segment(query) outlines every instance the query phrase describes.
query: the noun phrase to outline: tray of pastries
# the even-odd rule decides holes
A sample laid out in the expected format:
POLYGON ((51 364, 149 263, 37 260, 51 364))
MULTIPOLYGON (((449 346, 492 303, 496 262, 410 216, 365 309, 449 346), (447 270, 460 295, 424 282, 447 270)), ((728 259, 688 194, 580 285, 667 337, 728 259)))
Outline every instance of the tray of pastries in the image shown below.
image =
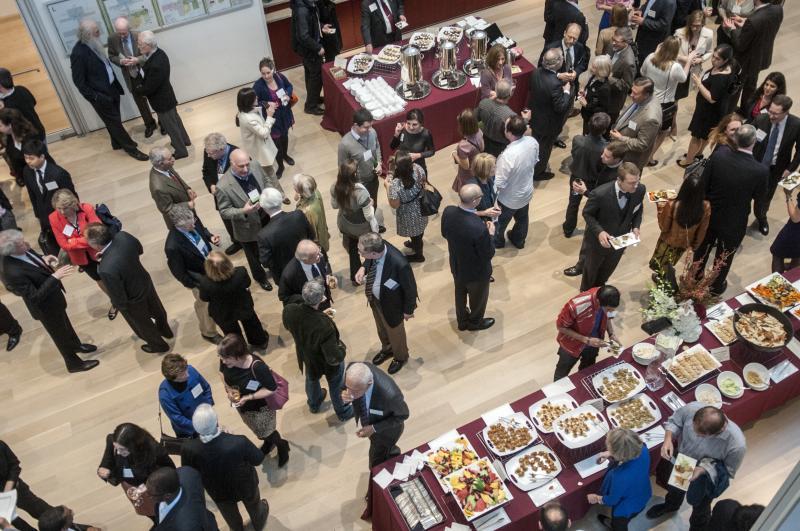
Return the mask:
POLYGON ((651 397, 643 393, 641 393, 625 401, 612 404, 606 409, 606 413, 613 427, 617 427, 626 428, 635 431, 642 431, 656 424, 662 417, 661 412, 658 406, 651 397))
POLYGON ((464 31, 461 27, 457 26, 447 26, 440 28, 437 38, 440 42, 447 40, 458 44, 463 37, 464 31))
POLYGON ((682 387, 686 387, 697 381, 707 375, 719 369, 721 365, 719 361, 710 354, 703 346, 699 344, 685 350, 671 359, 666 361, 662 366, 667 373, 682 387))
POLYGON ((433 48, 436 42, 436 38, 433 34, 426 32, 414 32, 409 40, 409 44, 418 48, 422 51, 427 51, 433 48))
POLYGON ((554 430, 554 422, 562 415, 579 407, 578 404, 574 398, 567 394, 561 394, 551 397, 547 397, 533 404, 529 409, 529 415, 537 430, 542 433, 552 433, 554 430))
POLYGON ((383 47, 375 58, 375 61, 382 64, 392 65, 396 64, 400 61, 401 55, 401 47, 397 45, 390 44, 383 47))
POLYGON ((364 53, 360 53, 351 57, 347 65, 347 72, 356 75, 364 75, 370 72, 374 65, 374 59, 372 55, 364 53))
POLYGON ((558 418, 555 423, 555 435, 564 446, 570 449, 577 449, 588 445, 602 438, 609 430, 609 426, 605 418, 594 408, 588 405, 582 405, 558 418))
POLYGON ((507 417, 501 417, 494 423, 485 427, 482 433, 484 440, 491 451, 498 456, 503 457, 512 455, 532 444, 537 438, 536 429, 529 419, 522 413, 517 412, 507 417))
POLYGON ((546 445, 539 444, 519 454, 508 461, 505 465, 506 474, 515 485, 522 490, 529 491, 545 485, 559 474, 562 470, 562 466, 558 458, 546 445))
POLYGON ((707 321, 704 325, 720 342, 722 345, 726 346, 731 344, 736 341, 737 337, 734 329, 733 316, 732 314, 720 319, 707 321))
POLYGON ((626 362, 622 362, 614 365, 593 376, 592 380, 592 384, 594 388, 601 397, 608 402, 612 403, 622 401, 627 399, 642 391, 647 385, 638 370, 626 362))

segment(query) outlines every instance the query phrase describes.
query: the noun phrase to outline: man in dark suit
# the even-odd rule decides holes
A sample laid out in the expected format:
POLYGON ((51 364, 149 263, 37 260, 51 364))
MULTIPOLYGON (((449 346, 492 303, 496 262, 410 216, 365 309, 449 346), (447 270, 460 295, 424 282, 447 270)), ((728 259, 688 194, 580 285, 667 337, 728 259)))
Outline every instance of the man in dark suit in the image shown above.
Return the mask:
POLYGON ((409 410, 402 393, 396 383, 377 367, 365 362, 356 362, 348 365, 345 375, 345 388, 341 393, 344 403, 352 403, 356 424, 361 426, 356 433, 358 437, 368 437, 370 441, 369 464, 370 469, 392 457, 401 454, 397 443, 404 429, 404 422, 409 416, 409 410))
POLYGON ((563 127, 565 121, 572 106, 573 96, 571 89, 571 83, 560 78, 558 73, 563 64, 563 56, 560 48, 553 48, 544 52, 542 56, 542 67, 534 70, 531 75, 528 104, 531 111, 531 126, 533 134, 539 145, 539 159, 535 166, 534 180, 544 180, 552 178, 554 174, 549 169, 549 159, 554 144, 563 127))
POLYGON ((29 195, 34 214, 40 225, 40 233, 39 240, 43 253, 57 255, 60 250, 50 226, 49 216, 54 210, 51 201, 56 190, 64 188, 76 193, 70 174, 58 165, 48 155, 46 146, 41 140, 33 139, 24 143, 22 151, 27 165, 23 171, 23 181, 29 195))
MULTIPOLYGON (((214 197, 215 208, 219 211, 219 206, 217 196, 217 184, 230 167, 230 154, 239 147, 227 142, 226 138, 220 133, 212 132, 204 138, 204 151, 202 171, 202 178, 208 190, 214 197)), ((241 250, 241 245, 234 239, 232 223, 229 219, 221 218, 232 242, 230 246, 225 249, 225 254, 232 255, 241 250)))
POLYGON ((205 260, 212 249, 212 245, 218 245, 220 240, 218 235, 212 235, 197 217, 192 209, 185 205, 176 205, 169 213, 173 227, 169 232, 165 242, 165 252, 167 259, 167 264, 173 276, 187 288, 191 290, 195 300, 194 307, 202 338, 207 341, 215 344, 219 343, 221 337, 217 332, 215 323, 209 315, 208 302, 201 300, 199 293, 200 280, 205 274, 204 264, 205 260))
POLYGON ((122 125, 120 110, 120 97, 124 92, 113 70, 112 65, 100 40, 100 32, 96 22, 86 19, 80 22, 78 33, 79 40, 73 47, 70 57, 72 79, 82 96, 89 102, 105 125, 110 136, 113 149, 122 149, 130 156, 141 161, 148 160, 147 156, 137 149, 137 144, 131 138, 122 125))
POLYGON ((736 15, 730 19, 729 26, 731 43, 734 49, 734 56, 741 68, 740 80, 742 84, 741 104, 742 108, 749 102, 755 91, 760 71, 770 67, 772 59, 774 43, 783 19, 783 10, 782 3, 774 0, 754 0, 755 10, 746 18, 736 15))
MULTIPOLYGON (((539 60, 539 68, 542 68, 542 61, 545 52, 550 49, 561 49, 564 60, 557 74, 559 80, 570 83, 573 103, 580 89, 579 77, 587 70, 590 53, 585 45, 579 41, 581 28, 577 23, 571 23, 567 27, 561 39, 546 44, 539 60)), ((580 111, 571 107, 569 113, 564 115, 565 120, 580 111)), ((563 140, 557 139, 555 143, 555 147, 564 148, 567 147, 563 140)))
POLYGON ((322 87, 322 66, 326 52, 322 43, 323 37, 319 11, 315 0, 292 0, 290 5, 292 14, 291 23, 291 44, 292 50, 302 57, 306 92, 306 101, 304 105, 304 112, 313 115, 320 115, 324 114, 321 95, 322 87))
POLYGON ((157 116, 162 128, 169 136, 177 160, 188 157, 187 147, 192 145, 190 138, 177 111, 177 101, 170 80, 170 63, 167 54, 159 48, 154 34, 150 31, 143 31, 138 36, 138 45, 145 59, 142 68, 144 76, 143 82, 135 89, 139 95, 146 96, 157 116))
POLYGON ((629 27, 616 28, 612 40, 612 70, 608 80, 611 87, 609 113, 612 123, 616 122, 620 112, 624 106, 626 99, 629 94, 635 80, 637 68, 636 61, 636 56, 631 45, 633 41, 633 33, 629 27))
POLYGON ((544 14, 545 26, 543 37, 546 43, 557 40, 564 32, 569 24, 574 23, 578 25, 581 29, 579 40, 584 46, 587 41, 589 36, 589 29, 586 19, 578 5, 578 0, 546 0, 544 14))
POLYGON ((379 47, 401 40, 402 32, 396 25, 401 22, 405 24, 406 20, 404 13, 404 0, 361 0, 361 32, 367 53, 372 54, 374 47, 379 47))
POLYGON ((170 328, 165 310, 152 282, 150 275, 144 268, 139 258, 143 253, 143 248, 139 240, 126 232, 121 231, 113 235, 107 226, 101 223, 90 223, 85 230, 86 239, 90 246, 97 251, 100 262, 98 266, 98 273, 105 285, 112 303, 122 314, 135 334, 146 343, 140 346, 143 351, 150 353, 167 352, 170 348, 163 338, 173 338, 173 333, 170 328))
POLYGON ((582 213, 587 227, 584 237, 585 255, 580 291, 584 292, 591 288, 606 284, 620 261, 625 249, 615 250, 608 239, 632 232, 638 238, 643 213, 642 204, 647 187, 640 183, 640 171, 633 163, 623 163, 619 169, 617 181, 600 186, 591 192, 582 213))
POLYGON ((711 287, 711 292, 716 295, 722 295, 727 287, 727 277, 736 251, 745 235, 751 202, 764 196, 769 177, 769 169, 754 158, 752 154, 757 138, 757 129, 751 125, 742 125, 735 134, 734 139, 737 147, 736 151, 721 149, 714 152, 709 159, 702 175, 706 186, 706 199, 711 203, 711 216, 705 239, 694 252, 694 261, 701 260, 704 268, 712 248, 716 246, 715 261, 724 257, 719 274, 711 287))
POLYGON ((6 306, 0 302, 0 335, 7 334, 9 337, 7 342, 6 351, 12 351, 19 343, 22 331, 22 328, 19 323, 10 312, 6 306))
MULTIPOLYGON (((121 69, 125 83, 139 111, 145 125, 145 138, 150 138, 157 127, 156 122, 153 118, 147 99, 143 94, 137 93, 136 89, 143 83, 143 78, 141 66, 145 61, 145 57, 140 51, 138 45, 138 38, 139 32, 130 30, 128 18, 121 16, 113 21, 115 32, 108 36, 107 44, 109 60, 121 69)), ((162 127, 161 134, 166 133, 162 127)))
POLYGON ((149 155, 152 166, 149 176, 149 190, 158 210, 162 214, 168 231, 173 228, 172 222, 169 215, 171 210, 178 205, 185 205, 194 211, 194 202, 197 195, 174 169, 175 158, 168 147, 155 147, 150 150, 149 155))
POLYGON ((676 0, 641 0, 639 8, 634 10, 630 17, 630 23, 638 26, 636 37, 636 42, 638 50, 638 64, 640 68, 645 58, 656 50, 657 46, 671 33, 671 25, 677 7, 676 0))
POLYGON ((318 278, 325 291, 325 300, 320 303, 320 310, 326 310, 332 306, 331 286, 336 287, 336 279, 333 275, 331 267, 327 257, 318 244, 306 238, 298 243, 294 257, 283 269, 279 283, 278 298, 286 305, 292 295, 301 295, 303 287, 308 281, 318 278))
POLYGON ((373 364, 379 365, 388 359, 394 358, 388 369, 389 375, 398 372, 407 362, 409 358, 404 322, 414 317, 413 313, 416 307, 417 288, 413 272, 405 256, 396 248, 383 240, 379 234, 370 232, 359 237, 358 250, 365 262, 355 275, 356 284, 364 284, 366 296, 374 318, 382 349, 373 357, 373 364))
POLYGON ((333 320, 321 306, 325 299, 325 288, 324 283, 311 279, 303 286, 301 295, 292 295, 285 306, 282 315, 283 324, 293 336, 298 364, 301 373, 305 372, 305 387, 308 407, 312 413, 318 413, 327 393, 320 385, 322 375, 326 378, 334 411, 339 420, 343 422, 353 417, 353 408, 342 401, 340 392, 344 383, 344 361, 346 354, 346 347, 340 339, 338 328, 333 320))
POLYGON ((754 209, 760 232, 766 236, 769 232, 767 213, 779 181, 798 169, 800 165, 800 118, 789 113, 792 106, 792 99, 785 95, 775 95, 766 113, 760 113, 754 120, 752 124, 756 129, 757 142, 753 150, 754 158, 768 168, 770 173, 765 195, 755 202, 754 209))
POLYGON ((69 372, 89 371, 100 363, 96 360, 82 360, 76 353, 89 353, 97 350, 96 346, 81 342, 74 330, 66 312, 67 303, 63 293, 64 289, 60 280, 74 271, 74 266, 64 266, 54 269, 58 260, 53 256, 43 256, 32 251, 21 232, 16 230, 0 231, 0 255, 2 255, 2 280, 7 290, 23 299, 33 319, 40 321, 59 351, 69 372))
POLYGON ((460 206, 447 206, 442 213, 441 233, 448 243, 450 269, 454 278, 455 290, 455 304, 458 329, 475 331, 487 329, 495 323, 495 319, 484 317, 487 304, 492 270, 491 260, 495 252, 493 240, 496 226, 490 221, 484 221, 475 213, 483 195, 478 184, 466 184, 459 190, 460 206))
POLYGON ((37 102, 34 96, 26 87, 19 85, 15 85, 11 73, 8 69, 0 67, 0 99, 3 107, 18 110, 34 127, 39 133, 38 138, 44 141, 46 136, 44 127, 35 109, 37 102))
MULTIPOLYGON (((84 524, 74 523, 74 511, 68 507, 59 504, 59 506, 50 508, 41 515, 38 520, 39 531, 101 531, 100 528, 84 524)), ((26 527, 22 526, 19 531, 26 531, 26 527)))
POLYGON ((269 506, 266 500, 260 497, 258 475, 255 468, 262 464, 266 455, 245 436, 223 432, 219 426, 217 414, 210 404, 199 404, 192 416, 192 426, 199 437, 185 442, 181 451, 181 462, 184 467, 191 467, 199 472, 205 489, 216 505, 229 528, 233 530, 244 530, 244 524, 238 509, 238 502, 242 502, 250 517, 253 528, 257 531, 265 528, 269 512, 269 506))
POLYGON ((266 188, 262 191, 259 201, 262 209, 269 217, 269 222, 259 231, 257 239, 258 243, 260 263, 271 271, 275 282, 279 282, 284 268, 293 258, 298 245, 301 240, 314 238, 314 232, 303 211, 282 212, 283 193, 274 188, 266 188))
POLYGON ((165 467, 157 469, 148 476, 146 484, 147 492, 154 500, 156 504, 156 515, 157 525, 151 528, 155 531, 219 531, 214 515, 206 507, 205 496, 201 474, 196 470, 188 466, 183 466, 177 469, 165 467))

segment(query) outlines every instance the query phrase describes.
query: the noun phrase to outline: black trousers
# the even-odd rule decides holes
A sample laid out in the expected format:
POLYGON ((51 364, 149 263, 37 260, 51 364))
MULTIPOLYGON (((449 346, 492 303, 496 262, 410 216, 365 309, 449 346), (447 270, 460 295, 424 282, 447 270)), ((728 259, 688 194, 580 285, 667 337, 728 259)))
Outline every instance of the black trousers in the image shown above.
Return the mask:
POLYGON ((279 169, 284 167, 284 163, 285 159, 288 154, 289 135, 288 130, 285 134, 277 138, 273 139, 277 149, 276 161, 279 169))
MULTIPOLYGON (((16 486, 18 498, 17 499, 17 508, 23 510, 36 520, 45 512, 53 508, 49 504, 34 494, 23 480, 19 479, 16 486)), ((20 517, 18 517, 11 522, 14 527, 20 531, 36 531, 36 528, 32 526, 20 517)))
POLYGON ((767 221, 767 214, 779 182, 782 177, 782 172, 778 172, 776 166, 772 165, 770 168, 768 183, 763 196, 754 200, 754 213, 758 221, 767 221))
POLYGON ((188 156, 187 146, 191 146, 191 140, 183 124, 175 106, 169 110, 157 113, 158 118, 161 125, 167 133, 170 139, 174 152, 175 158, 183 158, 188 156))
POLYGON ((569 375, 570 372, 580 359, 579 371, 584 369, 594 364, 599 352, 599 348, 587 346, 581 352, 578 358, 574 357, 567 351, 560 346, 557 352, 559 357, 554 374, 554 382, 569 375))
POLYGON ((37 241, 41 250, 44 255, 49 255, 58 256, 60 248, 51 229, 49 225, 41 228, 37 241))
POLYGON ((611 527, 611 531, 627 531, 629 522, 639 514, 637 513, 628 517, 612 516, 610 522, 611 527))
POLYGON ((496 157, 500 155, 507 145, 507 143, 499 142, 484 136, 484 151, 496 157))
MULTIPOLYGON (((581 194, 575 194, 572 190, 572 185, 576 178, 572 175, 569 182, 568 202, 565 214, 565 220, 562 226, 563 231, 567 233, 573 233, 577 226, 578 216, 581 203, 584 196, 581 194)), ((587 184, 587 193, 593 189, 588 187, 588 183, 584 182, 584 184, 587 184)))
POLYGON ((258 243, 255 240, 250 242, 239 242, 245 254, 252 277, 259 283, 262 283, 268 280, 266 272, 260 262, 259 257, 258 243))
POLYGON ((254 312, 248 317, 238 321, 222 322, 217 323, 224 335, 232 333, 242 336, 242 327, 244 330, 244 336, 247 340, 248 344, 256 346, 264 346, 268 343, 269 335, 265 330, 257 314, 254 312))
POLYGON ((717 277, 711 287, 712 293, 721 294, 727 285, 726 279, 731 267, 735 253, 741 242, 741 240, 735 242, 722 240, 715 234, 713 230, 709 229, 703 241, 694 252, 693 260, 702 262, 701 272, 705 267, 712 248, 716 246, 715 258, 715 262, 725 251, 730 253, 724 261, 717 277))
POLYGON ((157 349, 168 349, 168 345, 162 337, 172 337, 172 332, 168 323, 167 314, 159 297, 152 285, 150 292, 143 301, 119 310, 135 334, 147 344, 157 349))
POLYGON ((13 335, 21 332, 22 330, 18 322, 13 316, 5 305, 0 302, 0 335, 5 334, 13 335))
MULTIPOLYGON (((743 109, 749 102, 756 90, 760 70, 753 72, 742 71, 740 75, 740 80, 742 84, 740 105, 743 109)), ((732 98, 732 101, 736 102, 736 98, 732 98)))
POLYGON ((317 55, 309 55, 303 55, 303 64, 306 92, 305 110, 310 110, 322 103, 320 98, 322 89, 322 70, 323 58, 317 55))
MULTIPOLYGON (((711 506, 712 498, 706 497, 701 500, 699 504, 694 505, 690 518, 690 531, 705 531, 711 518, 711 506)), ((685 498, 686 492, 668 484, 665 499, 666 510, 672 512, 679 510, 685 498)))
MULTIPOLYGON (((214 500, 223 518, 231 531, 245 531, 243 520, 238 508, 238 501, 228 501, 214 500)), ((247 499, 240 500, 243 504, 255 529, 256 522, 265 521, 268 513, 268 504, 266 508, 261 504, 261 497, 258 489, 254 488, 252 492, 248 495, 247 499)))
MULTIPOLYGON (((584 259, 582 279, 580 290, 585 291, 593 287, 603 286, 609 279, 616 268, 624 253, 624 249, 618 250, 600 247, 599 243, 587 245, 584 259)), ((586 234, 584 238, 596 238, 591 234, 586 234)))
POLYGON ((120 100, 119 95, 115 95, 110 103, 89 102, 103 122, 110 136, 113 149, 122 149, 129 152, 136 149, 137 145, 130 136, 121 123, 120 100))
POLYGON ((81 343, 67 315, 65 309, 61 311, 48 311, 38 319, 52 339, 63 359, 67 368, 72 368, 83 362, 75 353, 80 349, 81 343))
POLYGON ((147 97, 141 94, 137 94, 135 89, 142 84, 143 81, 141 76, 131 77, 130 82, 132 90, 133 99, 146 127, 151 128, 155 128, 157 125, 155 120, 153 119, 151 109, 147 97))
POLYGON ((403 431, 404 427, 402 425, 397 429, 391 429, 370 435, 369 462, 370 469, 401 453, 397 443, 403 431))
POLYGON ((536 179, 546 172, 549 164, 549 160, 554 144, 558 137, 558 135, 551 136, 549 135, 542 135, 534 133, 534 137, 537 141, 539 145, 539 159, 534 170, 534 179, 536 179))
POLYGON ((355 274, 362 265, 361 258, 358 252, 358 238, 356 237, 343 234, 343 245, 348 253, 349 261, 350 279, 354 282, 355 274))
POLYGON ((488 300, 490 284, 489 279, 469 282, 462 282, 458 278, 454 278, 455 290, 455 306, 457 322, 459 327, 472 326, 478 326, 483 320, 488 300))

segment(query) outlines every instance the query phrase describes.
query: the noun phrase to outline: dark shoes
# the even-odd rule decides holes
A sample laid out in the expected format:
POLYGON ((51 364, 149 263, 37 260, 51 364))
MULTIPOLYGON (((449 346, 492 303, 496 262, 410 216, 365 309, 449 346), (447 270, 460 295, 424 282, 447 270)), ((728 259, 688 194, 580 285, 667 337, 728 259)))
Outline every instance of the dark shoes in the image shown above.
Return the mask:
POLYGON ((393 352, 390 350, 384 351, 382 350, 373 357, 372 362, 376 366, 380 365, 387 360, 393 357, 393 352))
POLYGON ((9 351, 13 350, 19 343, 22 331, 22 328, 19 328, 17 332, 9 334, 8 342, 7 343, 6 350, 9 351))
POLYGON ((288 441, 282 439, 277 443, 278 453, 278 466, 282 468, 288 463, 289 457, 289 453, 290 449, 288 441))
POLYGON ((295 160, 291 157, 285 154, 283 158, 285 163, 291 166, 295 165, 295 160))
POLYGON ((413 249, 413 246, 411 240, 405 240, 403 244, 405 248, 412 249, 413 249))
POLYGON ((85 353, 89 353, 97 351, 97 346, 90 344, 81 344, 78 350, 78 352, 85 353))
POLYGON ((511 232, 512 231, 507 231, 506 236, 507 240, 515 247, 520 250, 524 248, 524 241, 519 243, 514 241, 510 236, 511 232))
POLYGON ((174 156, 175 160, 179 160, 181 159, 188 158, 189 156, 188 152, 186 152, 182 154, 175 154, 174 156))
POLYGON ((286 168, 282 165, 279 165, 276 171, 276 177, 280 179, 284 173, 285 169, 286 168))
POLYGON ((419 254, 415 254, 411 255, 406 255, 406 258, 408 262, 425 262, 425 258, 423 255, 419 254))
POLYGON ((305 108, 304 111, 306 114, 310 114, 312 115, 319 116, 323 115, 325 111, 319 106, 309 108, 305 108))
POLYGON ((598 514, 597 517, 598 520, 603 527, 607 529, 612 529, 611 524, 611 520, 608 516, 600 514, 598 514))
POLYGON ((201 335, 202 339, 208 342, 216 345, 219 344, 222 339, 222 336, 218 334, 214 334, 216 335, 209 337, 201 335))
POLYGON ((484 318, 479 324, 475 325, 467 325, 466 329, 470 331, 475 331, 484 330, 489 328, 495 324, 495 318, 484 318))
POLYGON ((167 133, 166 128, 165 130, 164 126, 159 124, 160 134, 162 135, 166 135, 167 133))
POLYGON ((154 347, 148 344, 144 344, 139 348, 145 352, 153 354, 162 353, 169 351, 169 345, 165 348, 160 348, 154 347))
POLYGON ((119 310, 112 305, 109 309, 107 313, 107 317, 108 319, 113 321, 117 316, 119 310))
POLYGON ((576 266, 572 266, 563 270, 564 275, 569 277, 573 277, 582 275, 582 270, 580 269, 576 266))
POLYGON ((81 363, 72 366, 68 366, 67 369, 69 373, 73 373, 89 371, 99 365, 99 361, 95 360, 86 360, 79 362, 81 363))
POLYGON ((151 125, 147 125, 145 129, 145 133, 144 134, 145 138, 150 138, 153 134, 156 128, 156 127, 155 123, 151 125))
POLYGON ((259 282, 260 287, 264 290, 266 291, 270 291, 274 290, 272 285, 268 280, 263 280, 265 281, 259 282))
POLYGON ((266 499, 262 499, 261 502, 262 507, 258 515, 257 519, 252 520, 251 523, 255 531, 262 531, 265 527, 268 519, 269 511, 269 505, 266 499))
POLYGON ((561 140, 557 140, 554 142, 554 146, 558 148, 564 149, 567 147, 565 142, 561 140))
POLYGON ((651 160, 647 162, 646 166, 649 167, 654 167, 658 165, 660 161, 656 160, 651 160))
POLYGON ((170 339, 174 338, 174 334, 171 329, 168 328, 164 331, 160 331, 160 335, 165 338, 170 339))
POLYGON ((758 223, 759 232, 766 237, 769 233, 769 226, 767 221, 765 220, 761 221, 761 219, 758 223))
POLYGON ((391 363, 387 371, 389 373, 388 374, 392 375, 398 372, 407 362, 407 360, 403 361, 401 361, 394 359, 391 363))
POLYGON ((667 509, 665 502, 661 504, 657 504, 653 506, 648 510, 646 514, 647 518, 651 519, 655 519, 660 517, 670 512, 674 512, 667 509))
POLYGON ((137 149, 135 149, 130 151, 126 151, 127 154, 133 158, 139 161, 148 161, 149 157, 145 154, 137 149))
POLYGON ((230 256, 236 253, 242 249, 241 245, 237 242, 235 242, 224 250, 225 254, 230 256))
POLYGON ((315 407, 310 407, 309 405, 310 412, 314 414, 319 413, 321 407, 328 393, 327 389, 323 388, 322 389, 322 395, 318 405, 315 407))

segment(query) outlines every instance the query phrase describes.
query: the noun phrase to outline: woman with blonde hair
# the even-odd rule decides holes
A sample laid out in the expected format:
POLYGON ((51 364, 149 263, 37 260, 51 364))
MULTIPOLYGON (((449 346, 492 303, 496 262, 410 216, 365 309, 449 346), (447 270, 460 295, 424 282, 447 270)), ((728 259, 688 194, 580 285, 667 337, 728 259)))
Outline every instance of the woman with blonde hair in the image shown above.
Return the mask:
POLYGON ((710 134, 710 142, 712 153, 722 147, 736 151, 737 149, 734 138, 735 134, 744 123, 744 118, 736 112, 726 114, 710 134))
POLYGON ((484 147, 483 135, 473 109, 467 108, 460 113, 457 118, 457 124, 459 135, 462 139, 458 142, 456 150, 452 152, 453 158, 458 167, 458 171, 452 186, 452 188, 457 194, 460 189, 468 180, 472 178, 471 167, 473 161, 476 155, 484 151, 484 147))
MULTIPOLYGON (((702 74, 702 64, 711 58, 714 47, 714 31, 705 26, 706 18, 705 13, 701 10, 695 10, 687 18, 685 27, 677 29, 674 34, 680 41, 680 50, 677 59, 681 64, 690 64, 690 74, 702 74), (690 59, 689 53, 696 52, 695 58, 690 59)), ((690 78, 677 86, 675 98, 678 101, 688 96, 691 80, 690 78)), ((676 135, 676 129, 672 128, 672 135, 676 135)))
POLYGON ((494 180, 496 165, 496 159, 493 155, 486 153, 480 153, 475 156, 472 165, 472 176, 465 184, 475 184, 479 186, 483 194, 482 198, 476 208, 476 214, 488 221, 494 221, 500 214, 500 208, 496 206, 497 193, 494 187, 494 180))
POLYGON ((590 76, 584 89, 582 89, 578 96, 578 101, 582 105, 581 114, 583 121, 583 135, 589 134, 590 126, 590 122, 593 115, 600 112, 609 113, 611 105, 611 86, 608 80, 612 70, 611 57, 607 55, 594 56, 590 63, 589 70, 590 76))
MULTIPOLYGON (((101 223, 91 204, 85 203, 80 203, 77 197, 72 191, 63 188, 55 191, 51 201, 54 210, 49 216, 49 222, 56 240, 60 248, 66 252, 72 265, 78 266, 79 271, 84 272, 97 283, 99 288, 108 296, 108 292, 98 272, 98 262, 97 251, 90 247, 84 235, 86 226, 91 223, 101 223)), ((119 312, 112 304, 107 313, 108 320, 114 320, 119 312)))
POLYGON ((495 89, 497 81, 501 79, 505 79, 512 83, 512 76, 511 67, 506 62, 506 50, 502 45, 496 44, 488 50, 485 61, 485 68, 482 69, 480 75, 480 88, 481 92, 480 99, 489 98, 494 99, 496 95, 495 89))
POLYGON ((315 180, 312 176, 305 174, 297 174, 293 176, 293 186, 295 193, 296 208, 304 213, 314 231, 316 243, 327 253, 329 249, 330 240, 330 236, 327 224, 323 200, 321 194, 317 188, 317 184, 315 180))

